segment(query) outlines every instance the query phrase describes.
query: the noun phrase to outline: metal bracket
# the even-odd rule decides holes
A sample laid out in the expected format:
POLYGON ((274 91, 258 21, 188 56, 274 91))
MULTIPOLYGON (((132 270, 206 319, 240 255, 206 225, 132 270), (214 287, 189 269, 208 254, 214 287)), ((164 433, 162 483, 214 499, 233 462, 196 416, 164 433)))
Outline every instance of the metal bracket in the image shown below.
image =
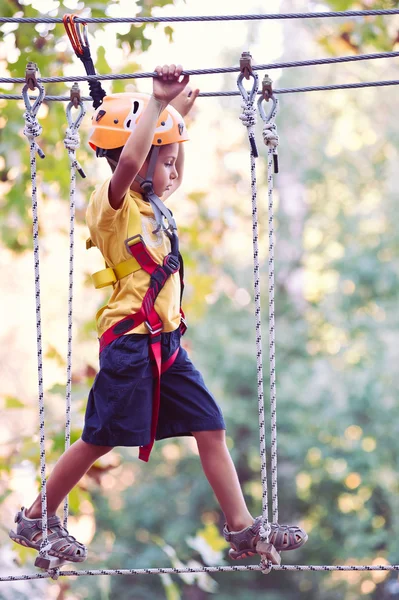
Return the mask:
POLYGON ((276 549, 273 544, 259 540, 256 546, 256 550, 258 554, 260 554, 263 560, 269 562, 274 565, 281 565, 281 557, 279 553, 276 549))
POLYGON ((64 565, 66 561, 63 559, 58 558, 49 556, 46 558, 39 555, 36 559, 34 564, 35 566, 49 571, 55 569, 56 569, 64 565))
POLYGON ((36 78, 36 74, 38 74, 39 76, 37 64, 33 62, 28 62, 27 65, 25 75, 25 80, 26 84, 30 90, 34 90, 38 87, 38 83, 36 78))
POLYGON ((80 105, 81 101, 80 89, 78 84, 79 83, 75 82, 72 87, 70 91, 70 101, 76 109, 80 105))
POLYGON ((262 81, 262 98, 268 102, 270 99, 274 97, 272 86, 273 81, 272 80, 266 73, 262 81))
POLYGON ((240 59, 240 71, 244 76, 247 80, 253 75, 252 64, 252 56, 249 51, 244 51, 241 56, 240 59))

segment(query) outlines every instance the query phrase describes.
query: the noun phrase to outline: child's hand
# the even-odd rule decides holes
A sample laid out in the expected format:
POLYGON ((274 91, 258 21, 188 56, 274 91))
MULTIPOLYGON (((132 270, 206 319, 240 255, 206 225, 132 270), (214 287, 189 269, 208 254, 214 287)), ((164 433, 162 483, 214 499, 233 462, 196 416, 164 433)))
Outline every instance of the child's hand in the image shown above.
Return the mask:
POLYGON ((153 96, 160 101, 166 104, 168 104, 185 89, 190 77, 186 74, 180 82, 178 82, 183 69, 181 65, 174 66, 173 64, 169 66, 165 64, 163 67, 157 66, 155 70, 159 77, 153 77, 153 96))
POLYGON ((175 99, 169 103, 182 115, 183 119, 191 110, 195 101, 199 94, 200 90, 196 88, 193 92, 190 87, 186 87, 179 95, 174 98, 175 99))

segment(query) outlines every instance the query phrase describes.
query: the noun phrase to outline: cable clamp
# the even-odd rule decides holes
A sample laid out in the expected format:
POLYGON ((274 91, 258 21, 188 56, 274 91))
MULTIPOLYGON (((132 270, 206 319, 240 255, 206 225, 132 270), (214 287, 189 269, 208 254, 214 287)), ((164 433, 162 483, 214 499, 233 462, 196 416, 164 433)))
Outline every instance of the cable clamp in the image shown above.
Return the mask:
POLYGON ((28 62, 27 65, 25 75, 25 80, 26 84, 30 90, 34 90, 38 87, 38 83, 36 78, 36 74, 40 75, 38 72, 38 68, 36 63, 32 62, 28 62))
POLYGON ((72 87, 70 91, 70 101, 76 109, 81 103, 81 97, 80 90, 79 86, 77 82, 75 82, 72 87))
POLYGON ((249 51, 244 51, 241 56, 240 59, 240 70, 241 74, 243 74, 246 79, 249 80, 250 76, 253 76, 252 63, 252 56, 249 51))
POLYGON ((272 80, 266 73, 262 81, 262 98, 268 102, 268 101, 274 97, 272 86, 273 81, 272 80))

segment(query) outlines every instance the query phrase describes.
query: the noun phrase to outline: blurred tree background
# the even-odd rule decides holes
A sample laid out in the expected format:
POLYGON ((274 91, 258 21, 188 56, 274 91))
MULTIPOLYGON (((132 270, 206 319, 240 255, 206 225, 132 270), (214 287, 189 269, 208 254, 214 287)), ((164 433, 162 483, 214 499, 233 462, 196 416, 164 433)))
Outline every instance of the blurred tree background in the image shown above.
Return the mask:
MULTIPOLYGON (((310 540, 303 549, 283 556, 285 564, 399 564, 398 405, 398 283, 399 252, 397 175, 399 127, 395 115, 397 91, 394 87, 279 96, 280 173, 275 179, 276 217, 276 323, 280 522, 298 522, 308 530, 310 540)), ((180 228, 187 273, 185 308, 191 324, 184 342, 222 406, 228 425, 228 440, 251 512, 259 514, 261 506, 251 254, 249 160, 246 133, 238 122, 238 99, 199 100, 191 129, 194 149, 188 149, 188 163, 198 174, 189 182, 174 208, 180 228), (208 143, 213 168, 206 174, 207 155, 196 152, 196 143, 208 143)), ((228 563, 226 545, 220 534, 224 518, 204 477, 193 439, 158 442, 149 465, 138 464, 136 450, 118 449, 95 465, 70 496, 71 532, 90 545, 89 559, 82 568, 131 568, 228 563)), ((1 575, 33 571, 34 552, 12 544, 6 535, 19 502, 29 503, 37 493, 39 465, 32 262, 30 179, 27 143, 22 133, 22 103, 0 100, 1 263, 8 285, 3 285, 1 374, 3 419, 0 428, 1 575)), ((149 577, 95 577, 0 584, 0 598, 133 599, 202 600, 208 598, 253 600, 266 591, 268 600, 385 600, 399 598, 398 575, 386 572, 310 573, 246 573, 149 577)), ((65 381, 69 163, 62 140, 66 124, 63 103, 45 103, 38 116, 44 130, 39 142, 47 157, 39 162, 41 247, 43 294, 47 460, 50 469, 64 449, 63 400, 65 381)), ((88 275, 102 266, 94 249, 85 257, 85 207, 91 188, 103 174, 83 142, 77 154, 89 178, 78 182, 77 207, 72 439, 79 438, 86 398, 98 367, 94 314, 107 295, 92 291, 88 275)), ((397 17, 371 17, 362 19, 293 20, 281 23, 281 51, 272 60, 397 50, 399 23, 397 17)), ((0 27, 0 71, 15 77, 23 76, 28 59, 38 63, 42 76, 84 73, 70 49, 62 25, 4 25, 0 27)), ((160 25, 89 27, 98 73, 141 70, 155 35, 173 43, 177 27, 160 25), (110 47, 119 49, 117 68, 110 47)), ((279 88, 398 78, 397 60, 381 61, 270 72, 279 88)), ((267 227, 266 150, 258 160, 265 358, 265 395, 267 399, 267 227)), ((235 48, 233 39, 220 48, 220 64, 235 65, 242 50, 250 47, 258 63, 271 62, 264 22, 242 24, 247 46, 235 48)), ((276 1, 273 12, 397 8, 396 0, 276 1)), ((0 0, 1 16, 56 16, 83 8, 83 3, 0 0)), ((180 14, 181 0, 137 0, 136 15, 180 14)), ((84 14, 93 16, 116 15, 124 3, 114 0, 105 5, 86 0, 84 14)), ((46 95, 66 93, 63 84, 47 84, 46 95)), ((219 79, 224 89, 235 89, 235 75, 219 79)), ((199 2, 186 0, 187 14, 198 14, 199 2)), ((108 91, 123 91, 127 83, 104 84, 108 91)), ((232 5, 219 5, 215 12, 233 13, 232 5)), ((264 6, 254 3, 246 12, 262 12, 264 6)), ((193 61, 202 68, 200 47, 193 61)), ((3 94, 21 89, 2 85, 3 94)))

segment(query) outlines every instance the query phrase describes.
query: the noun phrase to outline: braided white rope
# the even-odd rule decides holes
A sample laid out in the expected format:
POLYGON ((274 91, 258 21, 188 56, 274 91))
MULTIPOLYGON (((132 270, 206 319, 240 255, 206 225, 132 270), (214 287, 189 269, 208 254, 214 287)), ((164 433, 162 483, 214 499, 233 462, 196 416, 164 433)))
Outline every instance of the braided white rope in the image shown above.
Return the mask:
MULTIPOLYGON (((247 129, 248 136, 251 148, 251 154, 255 160, 258 155, 256 145, 254 130, 257 115, 255 106, 254 105, 254 99, 247 95, 247 99, 244 99, 244 102, 241 107, 243 111, 239 117, 243 124, 247 129)), ((255 73, 256 81, 258 81, 257 75, 255 73)), ((251 173, 252 171, 252 165, 251 167, 251 173)), ((256 178, 255 180, 255 186, 256 184, 256 178)))
POLYGON ((270 118, 272 121, 264 124, 263 133, 263 139, 266 146, 268 146, 269 151, 271 150, 273 155, 275 153, 275 149, 279 146, 279 137, 277 133, 277 127, 273 120, 276 116, 278 105, 278 101, 276 98, 276 105, 274 109, 270 118))
MULTIPOLYGON (((234 572, 257 571, 262 571, 261 565, 247 565, 245 566, 227 566, 195 567, 175 568, 167 567, 163 568, 119 569, 73 570, 59 571, 58 575, 63 577, 76 576, 118 576, 162 574, 199 573, 234 572)), ((342 572, 365 571, 370 572, 379 571, 381 572, 386 571, 395 572, 399 571, 399 564, 391 565, 380 564, 382 565, 271 565, 271 570, 276 571, 298 571, 329 572, 338 571, 342 572)), ((47 572, 5 576, 0 577, 0 582, 5 581, 29 580, 50 578, 52 574, 47 572)))
MULTIPOLYGON (((74 262, 74 235, 75 213, 76 170, 82 172, 82 168, 76 157, 76 151, 80 145, 80 137, 78 129, 86 110, 81 102, 80 107, 81 113, 76 121, 71 121, 70 116, 71 103, 67 108, 67 114, 69 125, 65 132, 64 145, 68 152, 70 163, 70 231, 69 236, 70 240, 69 273, 68 319, 67 371, 66 394, 66 411, 65 434, 65 451, 70 447, 71 406, 72 361, 72 337, 73 315, 73 284, 74 262)), ((69 504, 67 495, 64 502, 64 511, 63 526, 67 529, 68 520, 69 504)))
POLYGON ((43 86, 37 82, 39 96, 32 107, 27 97, 28 89, 25 84, 23 92, 26 108, 24 115, 25 121, 25 127, 23 131, 29 142, 30 148, 31 185, 33 225, 34 265, 36 316, 38 371, 40 446, 41 501, 42 523, 42 539, 40 549, 40 555, 47 558, 47 552, 50 547, 47 536, 47 503, 45 470, 46 472, 45 447, 44 410, 43 375, 42 336, 41 327, 41 309, 39 239, 37 201, 36 162, 36 153, 43 159, 44 154, 35 140, 43 131, 37 120, 37 114, 45 94, 43 86))
MULTIPOLYGON (((248 101, 241 105, 243 111, 239 118, 240 118, 244 126, 248 128, 252 128, 256 125, 256 109, 253 102, 248 101)), ((247 133, 252 135, 254 138, 254 133, 253 129, 250 130, 252 131, 247 133)))
POLYGON ((278 100, 276 99, 271 113, 268 118, 268 122, 264 123, 263 132, 264 143, 268 148, 268 227, 269 249, 268 269, 269 281, 269 349, 270 371, 270 399, 271 421, 271 466, 272 488, 272 508, 273 522, 278 523, 278 494, 277 471, 277 428, 276 405, 276 381, 275 358, 275 301, 274 297, 275 285, 274 240, 273 174, 274 168, 274 156, 277 152, 277 148, 279 141, 276 125, 274 121, 277 113, 278 105, 278 100))
POLYGON ((255 142, 254 127, 256 120, 256 109, 254 105, 258 88, 258 77, 256 73, 252 75, 254 79, 252 94, 247 94, 242 85, 238 85, 244 101, 243 112, 239 117, 246 127, 250 144, 251 186, 252 210, 253 256, 254 292, 256 331, 257 384, 260 444, 262 495, 262 525, 260 531, 260 539, 267 542, 270 534, 270 525, 268 519, 268 498, 266 453, 264 407, 262 342, 261 321, 260 278, 258 234, 257 188, 255 158, 257 154, 255 142))

